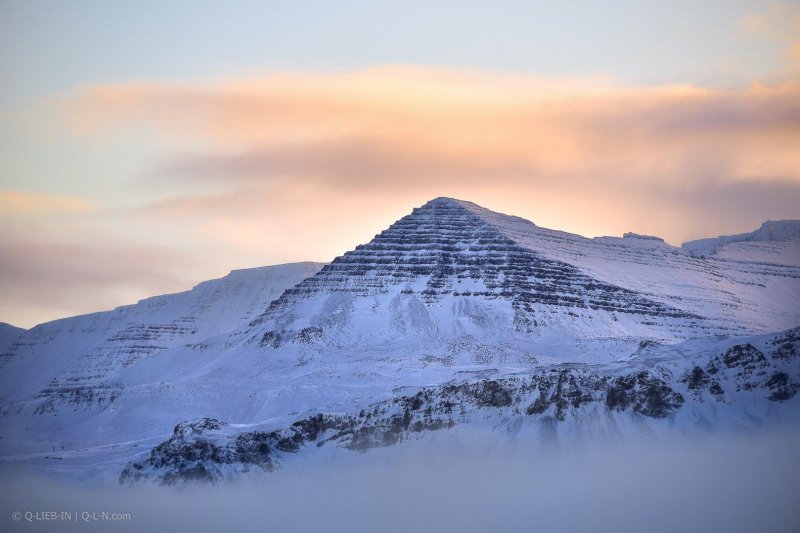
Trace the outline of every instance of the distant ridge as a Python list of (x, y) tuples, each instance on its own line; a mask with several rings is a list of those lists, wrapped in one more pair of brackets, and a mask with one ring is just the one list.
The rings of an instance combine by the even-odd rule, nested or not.
[(784, 241), (800, 239), (800, 220), (781, 220), (779, 221), (765, 221), (759, 229), (746, 233), (693, 240), (682, 244), (683, 249), (696, 256), (713, 254), (722, 246), (735, 242), (758, 241)]

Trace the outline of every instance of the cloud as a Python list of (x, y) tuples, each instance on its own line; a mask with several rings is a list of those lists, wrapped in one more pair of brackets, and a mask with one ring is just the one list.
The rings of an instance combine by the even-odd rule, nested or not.
[(265, 78), (204, 85), (112, 85), (87, 88), (69, 102), (71, 126), (86, 134), (123, 137), (133, 129), (145, 131), (164, 142), (166, 154), (156, 171), (158, 176), (194, 180), (277, 182), (300, 181), (331, 189), (371, 187), (396, 188), (433, 179), (445, 185), (463, 180), (491, 178), (512, 184), (547, 179), (604, 179), (618, 182), (671, 180), (677, 183), (706, 178), (692, 172), (700, 165), (708, 171), (716, 166), (715, 180), (782, 179), (800, 182), (800, 82), (771, 86), (757, 84), (738, 92), (707, 90), (689, 86), (625, 87), (603, 79), (548, 81), (529, 76), (395, 67), (344, 74), (277, 74)]
[[(620, 232), (635, 228), (661, 234), (673, 242), (695, 237), (690, 226), (715, 216), (715, 229), (728, 232), (749, 229), (767, 218), (799, 216), (798, 209), (789, 204), (800, 192), (800, 82), (758, 84), (736, 91), (687, 86), (626, 86), (607, 78), (553, 79), (493, 72), (405, 66), (390, 66), (345, 73), (276, 73), (260, 78), (188, 84), (124, 84), (86, 87), (64, 103), (72, 128), (87, 135), (124, 140), (133, 132), (149, 135), (163, 144), (162, 160), (153, 166), (151, 183), (169, 182), (187, 189), (187, 194), (153, 206), (162, 214), (172, 207), (179, 213), (213, 223), (212, 219), (261, 219), (264, 210), (287, 213), (280, 205), (323, 213), (340, 203), (380, 204), (385, 207), (402, 199), (418, 203), (436, 195), (460, 196), (526, 216), (539, 223), (588, 234)], [(751, 204), (737, 202), (744, 194), (761, 200)], [(600, 198), (607, 209), (596, 210)]]
[(0, 191), (0, 216), (40, 216), (59, 215), (69, 213), (83, 213), (91, 211), (95, 206), (85, 199), (74, 196), (65, 196), (39, 192), (11, 191)]

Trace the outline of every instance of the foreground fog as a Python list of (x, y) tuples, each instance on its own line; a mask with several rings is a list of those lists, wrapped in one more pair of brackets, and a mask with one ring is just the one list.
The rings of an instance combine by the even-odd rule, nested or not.
[[(726, 436), (620, 445), (604, 449), (554, 450), (534, 453), (495, 447), (449, 455), (407, 445), (400, 453), (349, 454), (351, 458), (334, 464), (290, 465), (271, 475), (255, 476), (229, 484), (200, 488), (163, 488), (77, 487), (40, 478), (4, 473), (1, 486), (2, 531), (223, 531), (617, 531), (727, 531), (800, 531), (800, 453), (800, 430), (748, 436)], [(72, 520), (37, 520), (36, 514), (26, 521), (25, 512), (72, 511)], [(106, 512), (130, 514), (130, 519), (112, 522), (81, 514)], [(22, 512), (22, 519), (14, 522), (14, 512)]]

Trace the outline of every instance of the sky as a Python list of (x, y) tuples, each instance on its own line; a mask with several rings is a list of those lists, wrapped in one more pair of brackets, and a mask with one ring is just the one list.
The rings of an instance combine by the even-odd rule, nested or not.
[(630, 231), (661, 236), (675, 246), (692, 239), (753, 230), (765, 221), (800, 217), (800, 3), (783, 1), (438, 2), (90, 1), (57, 2), (2, 0), (0, 12), (0, 321), (26, 327), (61, 317), (108, 309), (156, 294), (179, 291), (234, 269), (305, 260), (328, 261), (365, 241), (417, 206), (436, 196), (458, 197), (550, 227), (593, 237)]

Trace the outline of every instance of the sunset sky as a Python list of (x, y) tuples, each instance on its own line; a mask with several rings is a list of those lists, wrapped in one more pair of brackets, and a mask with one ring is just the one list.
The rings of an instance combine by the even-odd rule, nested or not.
[(0, 5), (0, 321), (22, 326), (134, 302), (146, 296), (182, 290), (235, 269), (304, 260), (326, 261), (364, 242), (415, 207), (438, 195), (467, 199), (494, 210), (522, 216), (539, 225), (589, 236), (620, 235), (626, 231), (658, 235), (675, 245), (694, 238), (750, 231), (768, 219), (800, 218), (800, 2), (711, 1), (611, 2), (401, 2), (45, 1), (7, 0)]

